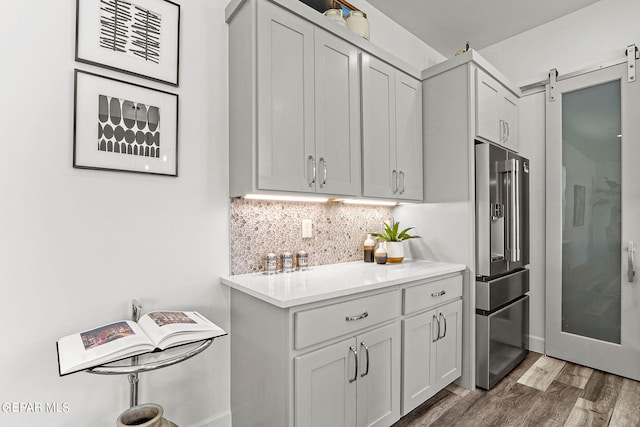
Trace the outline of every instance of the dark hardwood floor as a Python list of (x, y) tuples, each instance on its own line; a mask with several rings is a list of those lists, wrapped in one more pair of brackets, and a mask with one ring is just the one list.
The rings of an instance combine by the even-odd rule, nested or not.
[(640, 426), (640, 383), (624, 378), (531, 352), (527, 358), (498, 384), (488, 391), (478, 389), (472, 392), (452, 384), (396, 423), (393, 427), (460, 426), (478, 427), (491, 426), (567, 426), (572, 427), (603, 426)]

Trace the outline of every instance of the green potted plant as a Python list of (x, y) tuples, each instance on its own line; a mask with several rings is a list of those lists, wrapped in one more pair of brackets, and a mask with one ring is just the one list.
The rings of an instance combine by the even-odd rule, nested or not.
[(379, 233), (375, 232), (370, 234), (379, 240), (384, 243), (387, 253), (387, 261), (390, 263), (398, 263), (403, 261), (404, 257), (404, 250), (403, 241), (414, 238), (420, 238), (421, 236), (408, 234), (415, 227), (409, 227), (401, 230), (399, 226), (401, 224), (392, 219), (390, 223), (386, 222), (384, 224), (384, 233)]

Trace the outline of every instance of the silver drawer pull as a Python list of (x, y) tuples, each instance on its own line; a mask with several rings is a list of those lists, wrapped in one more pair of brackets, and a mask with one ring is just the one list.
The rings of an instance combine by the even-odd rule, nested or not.
[(354, 321), (362, 319), (368, 317), (369, 313), (366, 311), (361, 314), (354, 316), (346, 316), (346, 321)]
[(437, 297), (442, 296), (446, 294), (446, 291), (445, 290), (441, 290), (440, 292), (435, 293), (431, 293), (432, 298), (433, 297)]

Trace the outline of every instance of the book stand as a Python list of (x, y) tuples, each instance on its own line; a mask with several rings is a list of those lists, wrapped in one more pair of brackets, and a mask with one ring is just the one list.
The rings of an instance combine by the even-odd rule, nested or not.
[[(139, 382), (138, 373), (159, 369), (179, 363), (188, 359), (200, 353), (210, 346), (214, 338), (210, 338), (205, 340), (170, 348), (163, 351), (149, 353), (128, 358), (122, 361), (112, 362), (91, 368), (87, 369), (86, 372), (103, 375), (128, 375), (128, 379), (130, 386), (130, 407), (138, 405)], [(141, 316), (142, 308), (138, 301), (133, 300), (132, 305), (132, 319), (137, 322)]]

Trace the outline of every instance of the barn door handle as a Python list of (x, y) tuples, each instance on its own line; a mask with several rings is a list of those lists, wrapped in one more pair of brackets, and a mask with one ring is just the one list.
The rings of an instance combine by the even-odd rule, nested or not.
[(629, 241), (628, 244), (627, 250), (628, 254), (628, 272), (627, 270), (628, 278), (628, 282), (633, 282), (635, 277), (634, 260), (633, 261), (635, 249), (633, 241)]

